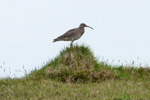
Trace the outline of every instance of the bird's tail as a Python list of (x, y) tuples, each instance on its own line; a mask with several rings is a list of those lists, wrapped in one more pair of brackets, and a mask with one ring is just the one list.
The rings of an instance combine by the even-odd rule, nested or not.
[(52, 41), (55, 42), (59, 40), (55, 39)]

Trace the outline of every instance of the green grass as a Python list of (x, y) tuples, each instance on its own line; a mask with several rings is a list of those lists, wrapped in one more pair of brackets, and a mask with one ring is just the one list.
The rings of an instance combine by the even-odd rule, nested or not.
[(33, 71), (28, 75), (23, 78), (19, 79), (0, 79), (0, 100), (79, 100), (89, 100), (93, 99), (100, 100), (138, 100), (150, 100), (150, 68), (139, 68), (119, 66), (111, 66), (104, 62), (99, 62), (97, 58), (93, 54), (88, 46), (81, 45), (81, 46), (76, 45), (72, 47), (67, 47), (63, 49), (57, 57), (46, 64), (42, 69)]
[(48, 79), (33, 80), (29, 79), (7, 79), (5, 80), (1, 80), (0, 83), (1, 88), (0, 89), (0, 100), (42, 100), (40, 99), (47, 100), (49, 99), (54, 100), (65, 100), (63, 99), (72, 100), (78, 100), (76, 99), (89, 100), (93, 99), (100, 100), (113, 100), (111, 99), (118, 100), (125, 100), (123, 99), (130, 100), (135, 99), (142, 100), (146, 99), (149, 100), (150, 98), (150, 81), (137, 79), (138, 80), (132, 81), (134, 80), (108, 80), (97, 83), (85, 83), (87, 84), (79, 83), (68, 83), (58, 82)]

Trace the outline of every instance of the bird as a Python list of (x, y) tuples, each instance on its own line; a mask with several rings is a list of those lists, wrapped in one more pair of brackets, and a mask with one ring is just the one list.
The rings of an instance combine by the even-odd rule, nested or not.
[(84, 28), (87, 27), (93, 29), (91, 30), (95, 30), (93, 28), (89, 26), (84, 23), (81, 23), (78, 28), (71, 29), (65, 33), (61, 35), (55, 39), (54, 38), (53, 42), (60, 41), (71, 41), (70, 46), (72, 46), (74, 41), (77, 40), (84, 34), (85, 30)]

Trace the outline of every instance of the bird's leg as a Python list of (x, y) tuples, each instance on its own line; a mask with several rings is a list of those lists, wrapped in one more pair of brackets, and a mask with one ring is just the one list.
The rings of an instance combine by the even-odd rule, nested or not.
[(71, 41), (70, 46), (71, 48), (73, 45), (73, 41)]
[(71, 48), (73, 45), (71, 41), (70, 46)]
[[(70, 62), (70, 65), (72, 65), (71, 62), (72, 64), (71, 56), (71, 52), (69, 52), (70, 54), (69, 58)], [(72, 40), (70, 44), (70, 48), (74, 47), (73, 46), (73, 41), (75, 40)]]

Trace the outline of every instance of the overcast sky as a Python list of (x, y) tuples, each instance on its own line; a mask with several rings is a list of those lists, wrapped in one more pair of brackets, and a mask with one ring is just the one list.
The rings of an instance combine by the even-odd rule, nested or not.
[[(46, 62), (55, 57), (64, 47), (69, 46), (70, 42), (60, 42), (52, 43), (53, 39), (70, 29), (78, 27), (81, 23), (85, 23), (95, 29), (91, 30), (90, 28), (86, 28), (85, 34), (77, 41), (74, 42), (74, 44), (83, 44), (89, 45), (97, 58), (98, 56), (100, 60), (109, 60), (109, 64), (114, 59), (114, 64), (131, 64), (134, 59), (135, 65), (139, 65), (141, 63), (143, 67), (147, 64), (150, 64), (150, 4), (150, 0), (52, 0), (54, 1), (48, 0), (0, 0), (0, 77), (9, 76), (14, 78), (14, 72), (16, 77), (20, 77), (24, 75), (23, 67), (29, 72), (36, 67), (41, 68), (43, 62)], [(120, 60), (120, 62), (117, 61)]]

